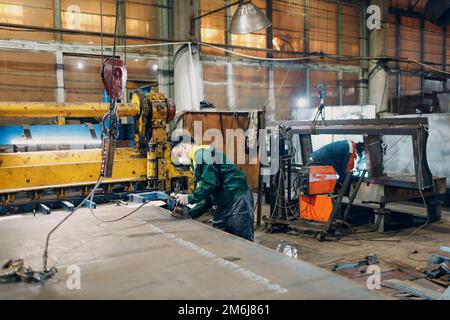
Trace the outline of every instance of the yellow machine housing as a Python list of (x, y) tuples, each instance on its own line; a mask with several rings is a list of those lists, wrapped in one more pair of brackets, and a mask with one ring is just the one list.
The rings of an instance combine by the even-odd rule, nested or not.
[[(103, 180), (102, 189), (105, 194), (112, 193), (118, 188), (124, 192), (134, 192), (136, 184), (144, 185), (143, 189), (150, 191), (156, 190), (168, 192), (193, 189), (193, 177), (189, 168), (176, 168), (171, 161), (171, 148), (168, 138), (167, 127), (175, 111), (173, 103), (161, 93), (151, 93), (145, 94), (137, 92), (133, 95), (131, 103), (118, 105), (118, 113), (120, 117), (133, 117), (135, 125), (134, 148), (117, 148), (115, 152), (113, 172), (112, 178)], [(11, 205), (29, 201), (39, 202), (49, 198), (60, 200), (89, 194), (91, 188), (98, 180), (101, 164), (101, 149), (75, 150), (4, 153), (0, 153), (0, 205)], [(57, 124), (65, 124), (64, 118), (101, 118), (108, 109), (108, 105), (95, 103), (90, 104), (22, 103), (7, 103), (0, 103), (0, 117), (38, 118), (57, 118)], [(27, 197), (22, 200), (24, 193)]]

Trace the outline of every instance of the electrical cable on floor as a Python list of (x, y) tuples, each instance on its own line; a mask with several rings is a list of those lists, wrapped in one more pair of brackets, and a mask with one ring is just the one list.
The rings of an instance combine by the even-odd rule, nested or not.
[(338, 238), (337, 243), (346, 245), (358, 247), (363, 245), (363, 240), (360, 239), (357, 234), (354, 230), (350, 224), (345, 221), (341, 220), (336, 220), (337, 223), (340, 223), (346, 226), (351, 232), (351, 233), (359, 243), (357, 244), (351, 244), (344, 242), (339, 239)]
[(411, 258), (412, 255), (417, 254), (418, 254), (418, 251), (414, 249), (414, 250), (410, 252), (407, 256), (407, 259), (418, 262), (427, 262), (430, 260), (428, 259), (415, 259)]
[(47, 235), (46, 239), (44, 252), (42, 257), (43, 261), (43, 272), (45, 273), (49, 271), (47, 268), (48, 256), (48, 250), (50, 238), (53, 233), (66, 221), (82, 207), (89, 199), (95, 192), (101, 183), (103, 179), (100, 177), (97, 182), (90, 194), (84, 198), (80, 204), (70, 213), (59, 222)]
[[(110, 220), (104, 220), (100, 218), (95, 214), (93, 209), (91, 206), (90, 211), (90, 212), (93, 217), (99, 221), (103, 223), (112, 223), (121, 221), (129, 217), (137, 212), (142, 208), (151, 202), (152, 201), (147, 200), (138, 207), (127, 214), (119, 218)], [(92, 193), (91, 200), (91, 202), (94, 195)]]

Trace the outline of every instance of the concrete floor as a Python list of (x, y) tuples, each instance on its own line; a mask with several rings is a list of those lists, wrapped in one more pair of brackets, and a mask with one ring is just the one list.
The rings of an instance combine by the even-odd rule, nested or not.
[[(319, 268), (307, 262), (294, 259), (259, 244), (246, 241), (193, 220), (175, 220), (163, 209), (147, 206), (128, 219), (112, 224), (101, 223), (92, 217), (87, 209), (80, 210), (55, 233), (51, 241), (49, 256), (49, 265), (56, 265), (59, 269), (58, 273), (43, 285), (20, 283), (1, 284), (0, 299), (198, 299), (383, 299), (390, 298), (378, 292), (368, 290), (366, 286)], [(54, 211), (50, 216), (39, 215), (15, 216), (0, 218), (0, 260), (23, 257), (26, 264), (36, 269), (41, 268), (43, 247), (46, 234), (67, 213)], [(97, 207), (96, 214), (105, 219), (118, 218), (137, 206), (131, 204), (127, 206), (106, 205)], [(74, 279), (69, 272), (73, 266), (79, 267), (81, 290), (70, 290), (70, 279)], [(277, 241), (279, 237), (290, 237), (286, 235), (265, 235), (258, 230), (257, 238), (260, 243), (262, 239)]]
[[(353, 228), (357, 233), (360, 228), (364, 232), (356, 236), (351, 233), (341, 240), (330, 239), (324, 242), (320, 242), (314, 238), (303, 235), (295, 235), (291, 233), (275, 233), (269, 234), (265, 232), (263, 227), (257, 229), (255, 235), (256, 242), (275, 249), (281, 241), (294, 246), (299, 250), (299, 258), (320, 266), (341, 258), (350, 259), (364, 258), (365, 254), (374, 253), (385, 260), (401, 263), (412, 268), (421, 268), (426, 266), (429, 256), (442, 245), (450, 246), (450, 211), (443, 211), (443, 216), (440, 222), (433, 223), (428, 225), (410, 237), (408, 236), (421, 226), (420, 224), (404, 229), (387, 231), (386, 233), (372, 232), (368, 232), (368, 226), (364, 226)], [(263, 214), (268, 214), (268, 207), (264, 207)], [(418, 250), (417, 254), (409, 256), (413, 250)]]
[[(417, 270), (427, 267), (427, 263), (432, 253), (438, 252), (440, 246), (450, 246), (450, 211), (445, 209), (441, 221), (428, 225), (411, 236), (424, 223), (418, 219), (415, 225), (408, 228), (388, 231), (384, 234), (377, 232), (367, 232), (371, 229), (366, 225), (354, 228), (355, 232), (361, 231), (365, 233), (350, 234), (341, 240), (331, 239), (322, 243), (311, 237), (300, 236), (295, 234), (277, 233), (267, 234), (262, 227), (256, 230), (255, 241), (270, 248), (276, 249), (287, 245), (297, 250), (297, 258), (323, 268), (328, 269), (335, 263), (353, 262), (362, 260), (366, 255), (375, 254), (379, 257), (381, 270), (383, 274), (382, 280), (395, 278), (407, 280), (418, 280), (421, 285), (439, 292), (445, 291), (445, 289), (426, 280), (424, 274)], [(337, 272), (358, 282), (364, 283), (368, 277), (355, 270), (347, 270)], [(383, 287), (383, 293), (395, 296), (397, 292)], [(262, 213), (269, 215), (269, 208), (265, 206)], [(287, 254), (291, 254), (292, 250), (287, 250)]]
[[(364, 225), (354, 228), (358, 235), (350, 234), (341, 240), (331, 239), (322, 243), (314, 238), (288, 233), (266, 233), (262, 227), (255, 230), (255, 244), (246, 241), (207, 226), (211, 216), (205, 215), (195, 221), (173, 220), (164, 209), (148, 207), (126, 220), (113, 224), (104, 224), (94, 219), (86, 209), (80, 210), (55, 234), (50, 247), (50, 264), (56, 264), (60, 270), (56, 276), (43, 286), (36, 284), (13, 284), (1, 285), (8, 290), (0, 290), (0, 298), (7, 299), (81, 298), (86, 299), (113, 298), (138, 299), (144, 298), (167, 299), (331, 299), (354, 299), (403, 298), (398, 292), (384, 287), (377, 293), (366, 289), (367, 275), (355, 270), (345, 270), (332, 273), (327, 270), (335, 263), (359, 261), (369, 254), (375, 254), (379, 257), (383, 280), (391, 279), (410, 280), (438, 292), (443, 292), (444, 288), (429, 282), (419, 270), (427, 265), (428, 258), (442, 245), (450, 246), (450, 211), (444, 211), (442, 221), (427, 226), (411, 236), (420, 224), (407, 228), (381, 234), (377, 232), (360, 232), (369, 229)], [(0, 260), (16, 257), (24, 257), (27, 264), (38, 270), (41, 266), (41, 255), (46, 232), (61, 219), (64, 212), (54, 212), (49, 216), (38, 215), (14, 216), (0, 218)], [(82, 290), (69, 291), (66, 287), (66, 267), (74, 264), (79, 265), (82, 272)], [(96, 210), (97, 214), (106, 219), (114, 218), (132, 210), (136, 206), (132, 204), (127, 206), (105, 205)], [(263, 214), (269, 214), (268, 206), (263, 206)], [(279, 253), (286, 247), (291, 249)]]

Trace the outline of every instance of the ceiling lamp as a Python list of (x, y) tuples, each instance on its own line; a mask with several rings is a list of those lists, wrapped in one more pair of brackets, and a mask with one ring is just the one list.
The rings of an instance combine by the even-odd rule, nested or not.
[(231, 33), (237, 34), (241, 34), (252, 33), (266, 28), (271, 26), (272, 24), (263, 11), (254, 5), (251, 1), (247, 1), (241, 0), (232, 3), (228, 5), (211, 11), (199, 16), (192, 19), (192, 23), (205, 17), (231, 7), (238, 4), (239, 6), (232, 18), (229, 31)]
[(257, 7), (250, 1), (246, 2), (240, 1), (239, 6), (231, 20), (230, 29), (229, 28), (230, 33), (239, 34), (252, 33), (266, 28), (271, 26), (272, 24), (263, 11)]

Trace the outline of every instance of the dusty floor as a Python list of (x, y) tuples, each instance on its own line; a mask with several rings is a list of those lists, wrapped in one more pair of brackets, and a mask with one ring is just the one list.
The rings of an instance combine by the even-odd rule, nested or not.
[[(382, 275), (382, 280), (395, 279), (416, 281), (420, 285), (438, 292), (444, 292), (445, 288), (427, 280), (424, 273), (420, 272), (420, 268), (426, 268), (431, 254), (438, 252), (440, 246), (450, 246), (450, 209), (444, 209), (441, 221), (427, 225), (419, 230), (424, 224), (425, 220), (417, 219), (409, 226), (400, 226), (395, 229), (380, 233), (371, 229), (370, 225), (366, 224), (356, 225), (353, 229), (354, 233), (349, 232), (343, 239), (330, 239), (320, 243), (314, 236), (302, 235), (291, 232), (280, 232), (266, 233), (263, 225), (255, 230), (255, 242), (284, 253), (298, 259), (312, 263), (323, 268), (329, 269), (337, 263), (357, 262), (364, 259), (367, 255), (374, 254), (379, 258)], [(362, 273), (357, 269), (337, 271), (338, 273), (361, 283), (365, 283), (369, 275)], [(383, 287), (383, 292), (393, 296), (403, 298), (397, 291)], [(263, 206), (263, 216), (269, 214), (269, 207)], [(208, 223), (209, 217), (203, 216), (200, 220)]]
[[(340, 294), (346, 299), (384, 299), (389, 298), (378, 292), (372, 292), (352, 281), (323, 270), (303, 261), (295, 261), (287, 256), (270, 249), (192, 221), (172, 218), (167, 210), (148, 205), (126, 219), (113, 223), (105, 223), (134, 211), (141, 205), (131, 203), (125, 206), (110, 204), (98, 206), (94, 216), (88, 209), (82, 208), (52, 236), (49, 248), (48, 265), (57, 267), (59, 271), (43, 285), (39, 283), (11, 282), (0, 284), (0, 299), (202, 299), (225, 300), (244, 299), (255, 300), (300, 299), (336, 299)], [(26, 265), (42, 271), (44, 240), (49, 230), (59, 222), (66, 213), (60, 210), (49, 215), (30, 215), (5, 217), (0, 220), (0, 261), (22, 257)], [(8, 279), (9, 269), (1, 279)]]
[[(381, 272), (381, 281), (393, 279), (410, 281), (439, 293), (443, 292), (446, 288), (427, 280), (421, 269), (427, 267), (431, 254), (439, 252), (439, 246), (450, 246), (450, 209), (443, 210), (441, 221), (423, 226), (425, 220), (419, 218), (411, 220), (411, 215), (399, 217), (403, 224), (384, 233), (373, 231), (369, 223), (373, 216), (371, 209), (364, 209), (352, 213), (349, 220), (353, 230), (345, 228), (346, 235), (340, 239), (330, 238), (323, 242), (319, 242), (315, 237), (294, 233), (288, 230), (270, 233), (266, 233), (263, 225), (255, 230), (255, 242), (288, 255), (293, 259), (297, 259), (308, 262), (325, 269), (329, 269), (337, 263), (357, 262), (364, 259), (367, 255), (375, 254), (380, 260), (378, 265)], [(336, 271), (336, 272), (363, 285), (367, 284), (370, 274), (358, 268)], [(389, 288), (382, 286), (381, 292), (401, 299), (411, 297)], [(210, 225), (212, 215), (204, 215), (197, 220)], [(268, 216), (270, 210), (268, 206), (263, 206), (263, 216)]]

